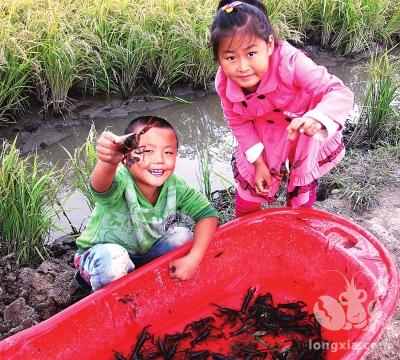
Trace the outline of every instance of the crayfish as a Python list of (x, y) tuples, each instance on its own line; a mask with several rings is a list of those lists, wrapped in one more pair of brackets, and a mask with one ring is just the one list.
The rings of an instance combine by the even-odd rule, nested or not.
[[(125, 155), (124, 156), (122, 162), (129, 168), (136, 163), (141, 161), (140, 156), (144, 151), (146, 147), (140, 147), (139, 145), (141, 136), (153, 127), (157, 125), (158, 121), (154, 120), (152, 116), (147, 124), (141, 131), (137, 133), (133, 133), (127, 137), (125, 139), (123, 143), (118, 143), (117, 151)], [(131, 155), (133, 151), (134, 155)]]

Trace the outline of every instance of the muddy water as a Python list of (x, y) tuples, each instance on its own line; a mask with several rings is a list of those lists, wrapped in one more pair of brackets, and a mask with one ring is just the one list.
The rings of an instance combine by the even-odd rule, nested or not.
[[(214, 94), (208, 94), (203, 97), (192, 97), (190, 104), (182, 103), (166, 103), (171, 105), (156, 109), (130, 112), (128, 116), (94, 118), (93, 122), (98, 133), (102, 132), (107, 127), (116, 134), (122, 134), (128, 122), (139, 115), (155, 115), (163, 117), (169, 120), (177, 130), (180, 144), (176, 168), (176, 173), (184, 177), (190, 183), (197, 188), (201, 187), (199, 164), (199, 158), (208, 146), (211, 159), (211, 182), (213, 190), (221, 189), (233, 183), (230, 161), (231, 153), (234, 146), (234, 140), (226, 126), (222, 113), (218, 96)], [(52, 162), (62, 164), (67, 160), (67, 156), (61, 145), (71, 152), (77, 147), (82, 145), (85, 141), (91, 125), (87, 121), (86, 124), (75, 126), (67, 130), (69, 136), (59, 140), (58, 144), (54, 144), (38, 152)], [(330, 72), (340, 77), (356, 94), (357, 102), (360, 103), (365, 85), (366, 75), (361, 64), (342, 65), (332, 64), (332, 58), (325, 64)], [(69, 197), (64, 206), (69, 219), (76, 228), (84, 226), (88, 219), (90, 211), (82, 194), (69, 192), (68, 185), (65, 189), (65, 195)], [(58, 221), (63, 230), (52, 233), (50, 238), (54, 239), (71, 230), (66, 218), (62, 217)], [(41, 129), (40, 137), (44, 139), (55, 136), (54, 129)]]

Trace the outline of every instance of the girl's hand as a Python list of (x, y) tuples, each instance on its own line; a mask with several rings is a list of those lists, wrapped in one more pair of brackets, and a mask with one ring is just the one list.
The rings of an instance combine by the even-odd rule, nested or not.
[(193, 259), (189, 254), (183, 257), (173, 261), (169, 265), (169, 269), (171, 278), (176, 282), (187, 280), (193, 277), (196, 269), (199, 263), (200, 262)]
[(255, 164), (255, 179), (254, 177), (255, 189), (256, 193), (262, 195), (266, 195), (270, 190), (272, 186), (272, 178), (270, 172), (268, 168), (264, 162), (260, 162)]
[(126, 136), (118, 136), (109, 131), (105, 130), (101, 135), (97, 141), (96, 146), (96, 151), (98, 159), (104, 162), (109, 163), (115, 165), (119, 164), (123, 158), (123, 154), (117, 151), (119, 145), (117, 144), (121, 143)]
[(294, 118), (288, 127), (287, 126), (288, 138), (289, 141), (293, 141), (297, 138), (299, 133), (303, 133), (308, 136), (313, 136), (319, 131), (323, 128), (323, 125), (315, 119), (308, 117), (303, 117), (299, 118)]

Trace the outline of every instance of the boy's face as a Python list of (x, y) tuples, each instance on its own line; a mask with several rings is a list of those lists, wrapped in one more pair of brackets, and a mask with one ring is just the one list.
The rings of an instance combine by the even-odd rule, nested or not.
[[(169, 128), (163, 128), (153, 127), (140, 137), (140, 147), (145, 150), (141, 156), (141, 160), (129, 168), (130, 173), (135, 180), (137, 185), (142, 192), (152, 191), (163, 185), (166, 180), (173, 174), (175, 168), (177, 152), (177, 140), (174, 131)], [(140, 127), (134, 131), (137, 133), (144, 127)]]

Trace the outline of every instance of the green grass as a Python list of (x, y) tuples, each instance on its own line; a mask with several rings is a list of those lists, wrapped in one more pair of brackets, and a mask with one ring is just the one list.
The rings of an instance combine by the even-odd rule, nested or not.
[(15, 253), (19, 263), (25, 264), (39, 257), (44, 258), (47, 253), (45, 243), (51, 229), (55, 228), (53, 221), (56, 211), (54, 206), (57, 193), (60, 187), (62, 172), (47, 167), (45, 173), (36, 154), (22, 158), (14, 143), (3, 142), (0, 155), (0, 192), (2, 201), (0, 203), (0, 256)]
[[(124, 0), (81, 1), (71, 0), (50, 1), (46, 0), (4, 0), (1, 5), (0, 20), (0, 102), (0, 116), (4, 119), (27, 108), (25, 97), (31, 91), (42, 104), (44, 112), (64, 113), (73, 107), (73, 98), (87, 94), (118, 94), (123, 98), (128, 98), (141, 88), (158, 95), (170, 95), (171, 87), (178, 83), (191, 83), (197, 88), (205, 88), (214, 75), (216, 65), (213, 61), (209, 44), (209, 28), (215, 12), (216, 1), (206, 0), (201, 2), (192, 0), (144, 1), (129, 2)], [(393, 44), (400, 40), (400, 2), (388, 0), (320, 0), (265, 0), (270, 12), (270, 17), (281, 38), (296, 42), (317, 43), (328, 49), (333, 49), (346, 54), (366, 49), (374, 43)]]
[(37, 90), (38, 99), (42, 102), (45, 113), (50, 108), (54, 113), (59, 114), (67, 112), (72, 107), (72, 102), (68, 95), (73, 85), (79, 79), (79, 69), (80, 55), (79, 48), (74, 47), (75, 38), (62, 33), (57, 25), (51, 25), (40, 34), (40, 38), (34, 45), (35, 52), (34, 65), (34, 80)]
[(17, 45), (12, 43), (0, 43), (0, 122), (4, 123), (13, 121), (13, 116), (23, 112), (27, 107), (27, 96), (31, 89), (28, 80), (30, 76), (31, 63), (29, 59), (25, 59), (21, 53), (19, 53)]
[(381, 146), (365, 152), (360, 150), (350, 150), (342, 162), (328, 174), (321, 178), (321, 182), (320, 187), (327, 188), (331, 191), (337, 189), (339, 196), (348, 201), (352, 210), (359, 212), (365, 211), (379, 204), (378, 193), (391, 182), (398, 182), (396, 171), (400, 163), (400, 144), (392, 146)]
[(197, 155), (199, 168), (199, 172), (197, 175), (198, 182), (201, 192), (211, 201), (212, 195), (211, 177), (212, 171), (212, 160), (210, 157), (210, 152), (209, 139), (207, 139), (205, 147), (202, 149), (197, 151)]
[(396, 57), (385, 53), (382, 55), (376, 55), (372, 57), (368, 68), (370, 76), (366, 88), (365, 98), (359, 120), (349, 142), (349, 146), (354, 147), (366, 146), (372, 148), (382, 143), (387, 143), (394, 144), (399, 141), (400, 131), (400, 110), (398, 100), (400, 88), (400, 82), (399, 78), (400, 70), (400, 60)]

